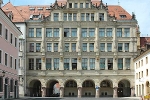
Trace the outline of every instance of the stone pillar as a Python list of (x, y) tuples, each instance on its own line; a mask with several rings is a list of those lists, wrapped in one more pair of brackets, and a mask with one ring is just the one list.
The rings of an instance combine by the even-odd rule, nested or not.
[(96, 91), (95, 98), (99, 98), (99, 94), (100, 90), (99, 92), (99, 88), (100, 87), (96, 86)]
[(113, 90), (113, 98), (117, 98), (118, 97), (117, 92), (118, 87), (114, 87)]
[(131, 97), (134, 97), (135, 95), (135, 87), (131, 87)]
[(42, 91), (41, 89), (42, 93), (42, 97), (46, 97), (46, 87), (42, 87)]
[(82, 87), (78, 87), (78, 98), (81, 98), (82, 96)]
[(64, 87), (60, 87), (60, 97), (62, 98), (64, 95)]

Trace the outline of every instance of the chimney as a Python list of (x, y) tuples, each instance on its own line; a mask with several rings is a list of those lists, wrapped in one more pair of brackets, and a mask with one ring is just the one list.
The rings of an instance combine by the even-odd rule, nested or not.
[(0, 0), (0, 9), (2, 5), (3, 4), (3, 0)]

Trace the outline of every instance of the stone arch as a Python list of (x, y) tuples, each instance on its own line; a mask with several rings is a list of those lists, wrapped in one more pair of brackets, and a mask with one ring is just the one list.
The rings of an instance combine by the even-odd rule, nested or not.
[(114, 88), (113, 87), (113, 81), (110, 79), (105, 78), (107, 79), (103, 79), (100, 81), (100, 85), (101, 87), (101, 83), (105, 81), (108, 81), (110, 85), (110, 87)]
[[(132, 85), (131, 80), (126, 78), (120, 78), (117, 82), (118, 85), (120, 81), (125, 80), (129, 82), (130, 84), (130, 88)], [(134, 86), (134, 85), (133, 84), (133, 86)]]
[(82, 82), (81, 80), (81, 84), (83, 84), (84, 81), (89, 80), (93, 82), (95, 85), (95, 80), (90, 78), (85, 78), (85, 80), (84, 78)]
[(149, 89), (150, 85), (150, 82), (148, 81), (145, 82), (145, 87), (146, 93), (147, 95), (150, 91), (150, 87)]
[(78, 81), (75, 79), (69, 78), (64, 81), (63, 82), (64, 88), (65, 86), (65, 85), (68, 81), (72, 80), (76, 82), (78, 85)]
[(29, 78), (31, 79), (27, 80), (27, 84), (26, 84), (28, 88), (30, 84), (33, 80), (37, 80), (41, 82), (41, 80), (37, 78), (32, 79), (34, 78)]

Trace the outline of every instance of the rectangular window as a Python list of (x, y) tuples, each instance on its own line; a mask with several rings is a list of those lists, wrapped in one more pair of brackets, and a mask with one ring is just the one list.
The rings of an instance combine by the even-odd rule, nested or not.
[(83, 8), (83, 3), (80, 3), (80, 8)]
[(14, 82), (12, 78), (10, 81), (10, 92), (13, 92)]
[(131, 69), (130, 68), (130, 58), (125, 58), (125, 65), (127, 70)]
[(59, 28), (54, 28), (54, 37), (59, 37)]
[(0, 22), (0, 35), (2, 35), (2, 24)]
[(125, 37), (130, 37), (130, 28), (125, 28), (124, 31)]
[(85, 21), (85, 13), (81, 13), (81, 21)]
[(95, 35), (95, 29), (93, 28), (89, 28), (89, 37), (94, 37)]
[(125, 43), (125, 52), (129, 52), (129, 43)]
[(3, 84), (4, 86), (3, 81), (3, 77), (0, 77), (0, 92), (3, 92)]
[(88, 64), (87, 66), (88, 60), (87, 58), (82, 58), (82, 70), (87, 70)]
[(108, 70), (113, 70), (113, 58), (108, 58), (107, 60)]
[(41, 58), (36, 58), (36, 70), (41, 70)]
[(77, 58), (72, 58), (71, 63), (72, 61), (72, 70), (77, 70)]
[(94, 13), (91, 13), (91, 21), (94, 21)]
[(100, 58), (100, 69), (105, 69), (105, 58)]
[(150, 75), (149, 74), (148, 69), (146, 69), (146, 76)]
[(8, 62), (7, 64), (8, 58), (8, 54), (5, 53), (5, 64), (7, 67)]
[(52, 33), (52, 29), (50, 28), (46, 28), (46, 37), (52, 37), (53, 36)]
[(72, 52), (76, 52), (76, 43), (73, 43), (71, 44), (72, 48), (71, 46)]
[(107, 51), (110, 52), (112, 51), (112, 43), (107, 43)]
[(51, 58), (46, 58), (46, 70), (51, 70), (52, 63), (51, 62)]
[(30, 47), (29, 48), (29, 52), (34, 52), (34, 43), (30, 43), (29, 45)]
[(89, 8), (89, 3), (86, 3), (86, 8)]
[(71, 37), (77, 37), (77, 28), (72, 28), (71, 31)]
[(123, 58), (118, 58), (118, 69), (121, 70), (123, 69)]
[(64, 13), (64, 21), (67, 21), (67, 13)]
[(54, 43), (54, 52), (58, 52), (58, 43)]
[(41, 32), (41, 28), (37, 28), (36, 31), (36, 37), (42, 37)]
[(78, 4), (76, 3), (74, 3), (74, 8), (78, 8)]
[(29, 70), (34, 70), (34, 58), (29, 58)]
[(69, 58), (64, 58), (64, 70), (69, 70)]
[(69, 52), (69, 43), (65, 43), (65, 52)]
[(17, 38), (15, 38), (15, 47), (17, 47)]
[(17, 68), (17, 59), (15, 59), (15, 66), (14, 64), (16, 70)]
[(122, 29), (121, 28), (117, 28), (117, 37), (122, 37)]
[(122, 52), (122, 46), (123, 44), (122, 43), (118, 43), (118, 51), (121, 52)]
[(99, 13), (99, 19), (100, 21), (104, 21), (104, 13)]
[(143, 60), (141, 60), (141, 66), (143, 66)]
[(99, 37), (105, 37), (105, 29), (104, 28), (100, 28), (99, 31)]
[(72, 3), (69, 3), (69, 8), (72, 8)]
[(100, 50), (101, 52), (105, 52), (105, 43), (100, 43)]
[(148, 64), (148, 57), (146, 57), (146, 64)]
[(82, 37), (87, 37), (87, 28), (82, 28), (81, 31)]
[(54, 70), (59, 70), (59, 58), (54, 58)]
[(77, 13), (73, 13), (73, 21), (77, 21)]
[(52, 52), (52, 44), (51, 43), (47, 43), (47, 50), (48, 52)]
[(90, 70), (95, 70), (95, 58), (90, 58), (90, 64), (89, 62), (90, 68)]
[(107, 28), (106, 33), (107, 37), (112, 37), (112, 28)]
[(13, 63), (13, 60), (11, 56), (10, 57), (10, 66), (12, 69), (13, 65), (12, 67)]
[(89, 21), (90, 19), (90, 14), (88, 13), (86, 13), (86, 21)]
[(34, 37), (34, 28), (29, 28), (29, 37)]
[(9, 30), (5, 29), (5, 38), (7, 41), (8, 37), (8, 31)]
[(36, 52), (40, 52), (41, 50), (41, 43), (36, 43)]
[(70, 35), (69, 28), (64, 28), (64, 37), (69, 37)]
[(69, 13), (68, 16), (68, 20), (71, 21), (72, 21), (72, 13)]
[(2, 63), (2, 51), (0, 49), (0, 63)]
[(53, 16), (54, 20), (54, 21), (58, 21), (59, 17), (59, 13), (54, 13), (54, 18)]
[(13, 34), (11, 32), (10, 41), (11, 45), (13, 42)]
[(90, 52), (94, 52), (94, 43), (89, 43), (89, 50)]
[(82, 51), (85, 52), (87, 51), (87, 43), (83, 43), (82, 47)]

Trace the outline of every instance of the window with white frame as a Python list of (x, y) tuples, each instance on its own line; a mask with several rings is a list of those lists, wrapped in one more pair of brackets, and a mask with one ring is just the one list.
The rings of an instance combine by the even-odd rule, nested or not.
[(99, 31), (99, 37), (105, 37), (105, 29), (104, 28), (100, 28)]
[(68, 16), (68, 21), (72, 21), (72, 13), (69, 13)]
[(72, 3), (69, 3), (69, 8), (72, 8)]
[(123, 58), (118, 58), (118, 69), (121, 70), (123, 69)]
[(90, 19), (90, 13), (86, 13), (86, 21), (89, 21)]
[(77, 21), (77, 13), (73, 13), (73, 21)]
[(90, 61), (89, 60), (90, 70), (95, 70), (95, 58), (91, 58), (89, 59)]
[(129, 43), (125, 43), (125, 52), (129, 52)]
[(122, 37), (122, 28), (117, 28), (117, 37)]
[(86, 8), (89, 8), (89, 3), (86, 3)]
[(123, 48), (123, 43), (118, 43), (118, 51), (121, 52), (122, 52)]
[(14, 82), (14, 80), (12, 78), (10, 81), (10, 92), (13, 92)]
[(0, 63), (2, 63), (2, 50), (0, 50)]
[(108, 58), (107, 60), (108, 70), (112, 70), (113, 68), (113, 58)]
[(52, 43), (47, 43), (47, 50), (48, 52), (52, 52)]
[(2, 24), (0, 22), (0, 35), (2, 35)]
[(36, 52), (40, 52), (41, 50), (41, 43), (36, 43)]
[(107, 43), (107, 51), (110, 52), (112, 51), (112, 43)]
[(29, 52), (34, 52), (34, 43), (29, 43)]
[(95, 29), (93, 28), (89, 28), (89, 37), (94, 37), (95, 35)]
[(16, 70), (17, 68), (17, 59), (15, 59), (14, 64), (15, 62), (14, 67)]
[(72, 58), (71, 63), (72, 61), (72, 70), (77, 70), (77, 58)]
[(41, 32), (41, 28), (37, 28), (36, 31), (36, 37), (42, 37)]
[(52, 33), (52, 29), (50, 28), (46, 28), (46, 37), (53, 37)]
[(69, 43), (65, 43), (65, 52), (69, 52)]
[(81, 21), (85, 21), (85, 13), (81, 13)]
[(58, 52), (58, 43), (54, 43), (54, 52)]
[(5, 29), (5, 39), (8, 40), (8, 31), (9, 30)]
[(87, 37), (87, 28), (82, 28), (81, 31), (82, 37)]
[(36, 70), (41, 70), (41, 58), (36, 58)]
[(54, 28), (54, 32), (53, 37), (59, 37), (59, 28)]
[(94, 21), (94, 13), (91, 13), (91, 21)]
[(105, 52), (105, 43), (100, 43), (100, 50), (101, 52)]
[(74, 8), (78, 8), (78, 3), (74, 3)]
[(67, 13), (64, 13), (64, 21), (67, 21)]
[(130, 28), (124, 28), (124, 36), (126, 37), (130, 37)]
[(17, 47), (17, 38), (15, 36), (15, 47)]
[(29, 70), (34, 70), (34, 58), (29, 58)]
[(105, 58), (100, 58), (100, 69), (105, 69)]
[(70, 35), (69, 28), (64, 28), (64, 37), (70, 37)]
[(54, 70), (59, 70), (59, 58), (54, 58)]
[(77, 37), (77, 28), (72, 28), (71, 31), (71, 37)]
[(54, 21), (59, 21), (59, 13), (54, 13), (54, 18), (53, 16)]
[(8, 61), (7, 63), (8, 59), (8, 54), (5, 53), (5, 64), (7, 67)]
[(72, 52), (75, 52), (76, 50), (76, 43), (71, 43), (71, 48)]
[(99, 13), (99, 19), (100, 21), (104, 21), (104, 13)]
[(11, 45), (13, 42), (13, 34), (11, 32), (10, 41)]
[(10, 67), (13, 68), (13, 59), (10, 55)]
[(89, 43), (89, 50), (90, 52), (94, 52), (94, 43)]
[(83, 8), (83, 3), (80, 3), (80, 8)]
[(127, 70), (131, 69), (130, 68), (130, 58), (125, 58), (125, 65)]
[(107, 27), (106, 32), (107, 37), (112, 37), (112, 28), (108, 28)]
[(82, 46), (82, 51), (85, 52), (87, 51), (87, 43), (83, 43)]
[(34, 28), (29, 28), (29, 32), (28, 36), (30, 37), (34, 37)]
[(82, 70), (87, 70), (88, 64), (88, 59), (86, 58), (82, 58)]
[(51, 70), (52, 63), (51, 62), (51, 58), (46, 58), (46, 70)]
[(67, 58), (64, 58), (64, 70), (69, 70), (69, 60), (71, 59)]

